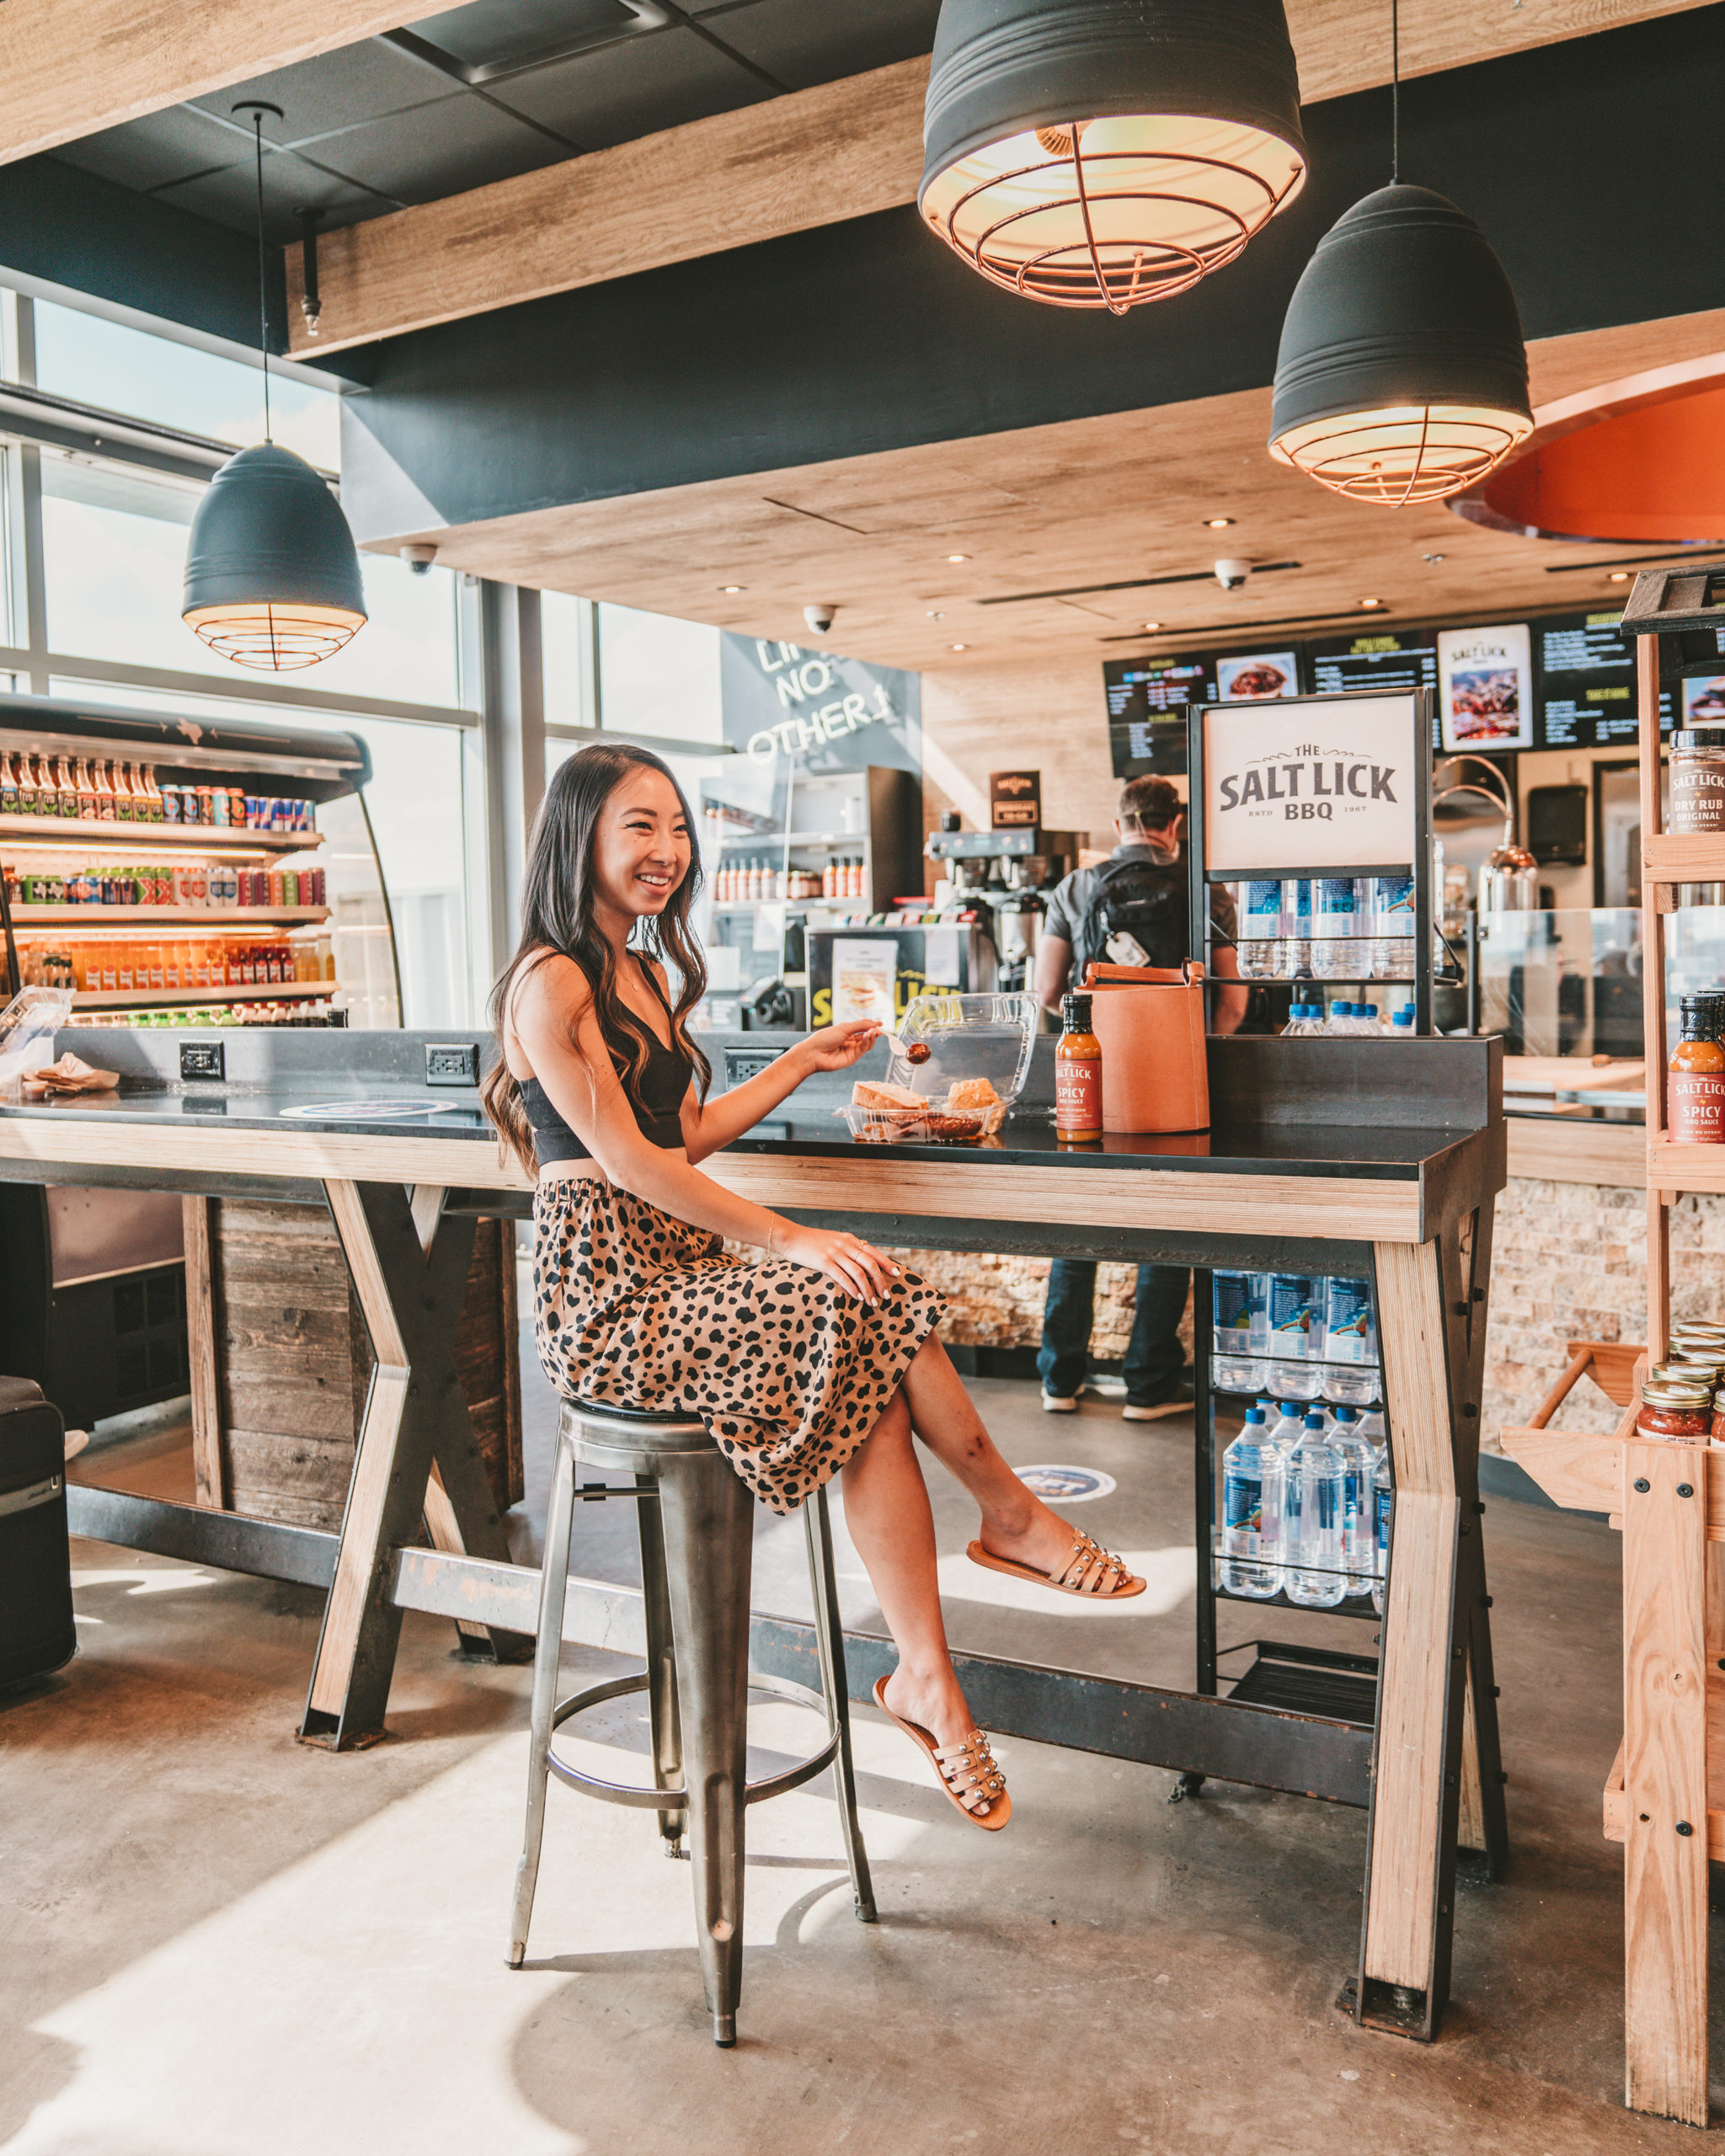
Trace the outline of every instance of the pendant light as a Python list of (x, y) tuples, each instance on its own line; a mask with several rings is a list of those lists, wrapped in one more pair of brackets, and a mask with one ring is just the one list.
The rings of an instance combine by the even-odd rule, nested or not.
[(1502, 265), (1479, 227), (1445, 196), (1399, 180), (1399, 25), (1392, 0), (1392, 181), (1351, 208), (1321, 241), (1297, 286), (1284, 320), (1275, 376), (1270, 452), (1332, 491), (1392, 506), (1439, 499), (1479, 482), (1532, 431), (1526, 355), (1515, 298)]
[(260, 336), (264, 405), (264, 442), (238, 452), (219, 468), (206, 490), (191, 524), (181, 614), (190, 627), (212, 649), (241, 666), (274, 671), (296, 670), (315, 664), (342, 648), (368, 618), (355, 547), (344, 516), (327, 483), (307, 462), (270, 440), (261, 125), (265, 112), (281, 117), (279, 107), (250, 100), (232, 108), (254, 115), (258, 196)]
[(1049, 304), (1124, 313), (1134, 306), (1178, 295), (1239, 255), (1256, 232), (1299, 192), (1306, 174), (1296, 67), (1281, 0), (942, 0), (925, 111), (926, 163), (917, 201), (925, 222), (980, 274), (1007, 290)]

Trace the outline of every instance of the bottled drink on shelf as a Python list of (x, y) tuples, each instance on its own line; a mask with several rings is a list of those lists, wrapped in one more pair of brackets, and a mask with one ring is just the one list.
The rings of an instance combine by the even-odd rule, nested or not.
[(1238, 919), (1237, 954), (1241, 974), (1246, 979), (1273, 978), (1276, 969), (1278, 942), (1286, 935), (1283, 883), (1279, 879), (1256, 878), (1243, 883)]
[(1290, 1006), (1288, 1022), (1284, 1030), (1284, 1037), (1311, 1038), (1320, 1036), (1324, 1030), (1322, 1005), (1310, 1003), (1297, 1003)]
[(1242, 1430), (1226, 1449), (1223, 1460), (1223, 1509), (1221, 1585), (1227, 1593), (1258, 1600), (1274, 1596), (1280, 1582), (1276, 1566), (1278, 1515), (1282, 1468), (1280, 1455), (1267, 1438), (1263, 1412), (1255, 1406), (1247, 1410)]
[(1314, 878), (1312, 903), (1311, 971), (1319, 979), (1348, 979), (1360, 977), (1365, 970), (1356, 940), (1360, 933), (1358, 912), (1359, 880), (1349, 876)]
[(16, 814), (19, 813), (19, 784), (16, 760), (10, 753), (0, 754), (0, 814)]
[(1267, 1276), (1267, 1342), (1268, 1353), (1279, 1360), (1301, 1361), (1322, 1355), (1322, 1280), (1316, 1277), (1274, 1272)]
[(1384, 1613), (1389, 1550), (1392, 1528), (1394, 1494), (1391, 1476), (1387, 1446), (1379, 1459), (1373, 1481), (1373, 1526), (1374, 1578), (1370, 1591), (1374, 1609), (1380, 1616)]
[(1285, 1459), (1283, 1474), (1281, 1554), (1287, 1598), (1299, 1606), (1321, 1608), (1336, 1607), (1346, 1593), (1342, 1545), (1343, 1468), (1336, 1449), (1325, 1439), (1323, 1415), (1316, 1412), (1306, 1415), (1303, 1433)]
[(96, 820), (112, 823), (116, 819), (116, 806), (110, 764), (105, 760), (97, 760), (93, 772), (96, 799)]
[(1265, 1382), (1264, 1353), (1268, 1342), (1265, 1276), (1257, 1273), (1216, 1271), (1213, 1276), (1213, 1337), (1212, 1381), (1219, 1390), (1235, 1393), (1254, 1394)]
[(1375, 1572), (1373, 1508), (1373, 1486), (1377, 1467), (1376, 1449), (1362, 1436), (1353, 1406), (1338, 1405), (1325, 1438), (1341, 1461), (1343, 1475), (1342, 1553), (1346, 1593), (1362, 1596), (1370, 1592)]

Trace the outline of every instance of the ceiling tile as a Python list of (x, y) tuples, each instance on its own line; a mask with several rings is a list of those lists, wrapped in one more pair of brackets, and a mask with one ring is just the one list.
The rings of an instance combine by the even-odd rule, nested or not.
[[(396, 206), (387, 200), (348, 180), (321, 171), (289, 152), (267, 155), (263, 167), (266, 231), (276, 244), (299, 238), (298, 213), (302, 209), (319, 208), (331, 224), (349, 225)], [(255, 179), (248, 161), (227, 170), (194, 179), (159, 190), (157, 197), (233, 229), (251, 232), (256, 228)]]
[(773, 93), (756, 77), (686, 28), (650, 33), (489, 86), (492, 97), (590, 149), (607, 147), (766, 99)]
[(377, 191), (409, 203), (430, 201), (568, 158), (568, 148), (482, 98), (464, 93), (439, 104), (429, 125), (421, 112), (398, 114), (321, 141), (314, 150), (318, 161)]
[(940, 0), (875, 0), (865, 8), (851, 0), (748, 0), (748, 5), (703, 12), (702, 21), (724, 43), (794, 89), (808, 88), (931, 51)]
[(248, 98), (264, 99), (282, 107), (286, 117), (280, 123), (266, 115), (263, 127), (266, 141), (305, 141), (321, 134), (344, 129), (446, 95), (460, 94), (457, 85), (438, 70), (378, 38), (344, 47), (196, 99), (197, 105), (226, 120), (235, 104)]
[(513, 66), (590, 37), (598, 40), (617, 35), (638, 35), (636, 12), (622, 0), (473, 0), (472, 4), (414, 22), (412, 34), (473, 67)]
[(248, 153), (243, 138), (191, 107), (179, 105), (66, 145), (55, 153), (67, 163), (134, 190), (148, 190), (242, 160)]

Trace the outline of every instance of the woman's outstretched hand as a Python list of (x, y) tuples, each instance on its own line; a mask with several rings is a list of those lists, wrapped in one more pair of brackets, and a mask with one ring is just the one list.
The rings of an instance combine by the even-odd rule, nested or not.
[(822, 1273), (872, 1305), (879, 1303), (901, 1276), (902, 1267), (879, 1251), (849, 1232), (820, 1230), (786, 1222), (775, 1232), (770, 1246), (772, 1254)]
[(811, 1033), (800, 1046), (811, 1070), (836, 1071), (849, 1068), (868, 1053), (879, 1039), (884, 1027), (879, 1021), (845, 1021)]

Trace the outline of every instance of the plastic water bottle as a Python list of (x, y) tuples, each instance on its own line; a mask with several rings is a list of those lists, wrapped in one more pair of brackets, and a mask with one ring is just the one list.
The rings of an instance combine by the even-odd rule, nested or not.
[(1282, 1467), (1279, 1454), (1266, 1440), (1263, 1412), (1254, 1406), (1247, 1410), (1242, 1430), (1226, 1450), (1223, 1460), (1223, 1508), (1221, 1586), (1230, 1594), (1262, 1599), (1275, 1595), (1279, 1584), (1275, 1559)]
[(1311, 970), (1312, 903), (1311, 878), (1284, 878), (1283, 885), (1284, 937), (1278, 947), (1275, 971), (1279, 979), (1291, 979), (1309, 975)]
[(1387, 1446), (1378, 1461), (1373, 1484), (1374, 1577), (1370, 1593), (1374, 1609), (1381, 1617), (1385, 1610), (1387, 1570), (1393, 1512), (1394, 1493), (1390, 1475)]
[(1345, 877), (1314, 878), (1312, 899), (1311, 965), (1313, 974), (1320, 979), (1354, 979), (1364, 977), (1366, 970), (1355, 940), (1360, 934), (1358, 904), (1358, 878)]
[(1413, 977), (1415, 930), (1414, 880), (1411, 874), (1371, 878), (1371, 972), (1374, 979), (1405, 979)]
[(1274, 978), (1278, 943), (1284, 935), (1283, 885), (1280, 879), (1249, 879), (1243, 885), (1243, 902), (1239, 913), (1237, 948), (1241, 974), (1248, 979)]
[(1322, 1414), (1308, 1414), (1300, 1439), (1288, 1454), (1284, 1465), (1281, 1553), (1288, 1600), (1303, 1607), (1333, 1608), (1345, 1594), (1342, 1536), (1344, 1477), (1341, 1458), (1324, 1437)]
[(1267, 1277), (1267, 1348), (1271, 1358), (1268, 1380), (1280, 1398), (1309, 1401), (1317, 1396), (1322, 1372), (1315, 1365), (1321, 1356), (1323, 1283), (1316, 1277), (1274, 1273)]
[(1375, 1578), (1374, 1496), (1377, 1462), (1375, 1449), (1361, 1436), (1354, 1408), (1343, 1403), (1335, 1409), (1332, 1425), (1324, 1437), (1340, 1460), (1343, 1471), (1342, 1549), (1347, 1594), (1365, 1595), (1371, 1591)]
[(1365, 1411), (1358, 1417), (1357, 1427), (1359, 1435), (1380, 1452), (1384, 1452), (1387, 1444), (1387, 1433), (1381, 1400), (1375, 1396)]
[(1284, 1461), (1302, 1438), (1307, 1403), (1299, 1400), (1284, 1400), (1275, 1409), (1277, 1420), (1269, 1427), (1268, 1442)]
[(1355, 1005), (1356, 1028), (1362, 1037), (1383, 1038), (1386, 1029), (1380, 1015), (1379, 1006), (1374, 1004)]
[(1290, 1005), (1288, 1022), (1283, 1031), (1283, 1038), (1296, 1037), (1309, 1038), (1318, 1036), (1322, 1031), (1322, 1006), (1301, 1003)]
[(1407, 1006), (1392, 1013), (1390, 1028), (1391, 1036), (1397, 1039), (1412, 1039), (1414, 1036), (1415, 1013), (1413, 1006)]
[(1212, 1382), (1224, 1392), (1253, 1394), (1264, 1384), (1265, 1369), (1263, 1357), (1268, 1337), (1265, 1276), (1256, 1273), (1218, 1271), (1213, 1274), (1213, 1331)]

